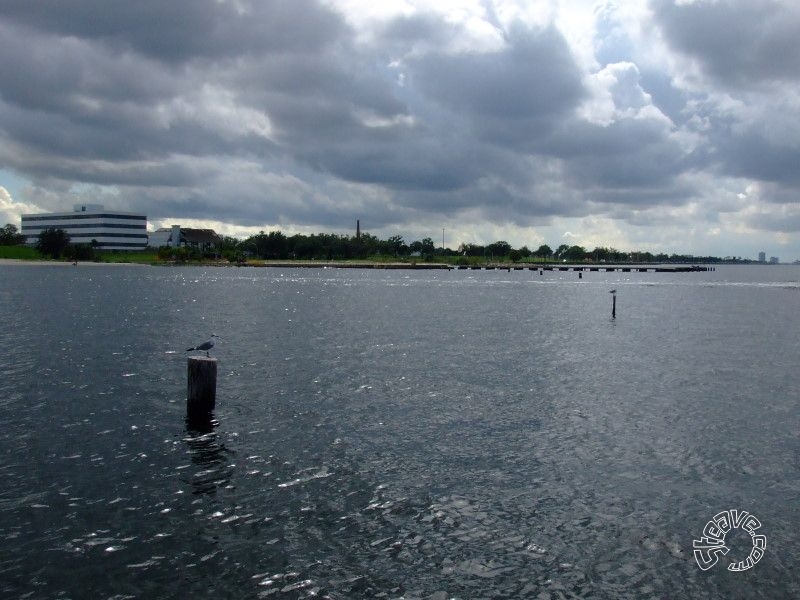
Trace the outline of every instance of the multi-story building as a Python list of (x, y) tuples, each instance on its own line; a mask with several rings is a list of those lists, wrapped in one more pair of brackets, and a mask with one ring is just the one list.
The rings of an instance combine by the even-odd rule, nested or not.
[(41, 232), (51, 228), (64, 230), (73, 244), (89, 244), (99, 248), (130, 250), (144, 249), (147, 245), (148, 240), (146, 215), (115, 211), (106, 211), (102, 205), (92, 204), (77, 204), (72, 212), (27, 214), (21, 216), (21, 233), (26, 236), (26, 243), (35, 245)]
[(766, 253), (763, 251), (762, 251), (758, 253), (758, 262), (762, 263), (766, 262)]

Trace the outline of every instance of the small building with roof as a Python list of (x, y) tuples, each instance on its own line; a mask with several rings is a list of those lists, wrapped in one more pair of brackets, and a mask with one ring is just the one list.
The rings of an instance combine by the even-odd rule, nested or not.
[(216, 250), (221, 245), (221, 239), (219, 235), (211, 229), (185, 228), (178, 225), (173, 225), (168, 228), (160, 228), (150, 234), (148, 245), (155, 248), (164, 247), (184, 247), (207, 252)]

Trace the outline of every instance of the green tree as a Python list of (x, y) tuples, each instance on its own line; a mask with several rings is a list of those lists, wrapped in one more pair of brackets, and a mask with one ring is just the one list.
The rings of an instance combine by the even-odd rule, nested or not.
[(241, 243), (241, 247), (260, 258), (267, 259), (285, 259), (288, 255), (288, 241), (285, 235), (279, 231), (272, 231), (267, 234), (260, 230), (259, 234), (252, 236)]
[(43, 254), (51, 257), (55, 259), (59, 258), (67, 247), (69, 243), (70, 239), (64, 230), (55, 228), (47, 228), (39, 234), (36, 248)]
[(93, 261), (98, 259), (95, 249), (95, 247), (90, 244), (68, 244), (64, 251), (65, 257), (71, 260), (78, 261), (78, 260), (85, 261)]
[(586, 251), (583, 247), (576, 245), (571, 246), (561, 254), (561, 257), (568, 260), (576, 261), (583, 260), (586, 256)]
[(553, 254), (556, 259), (560, 259), (563, 258), (563, 254), (569, 249), (569, 246), (565, 244), (560, 244), (556, 249), (553, 253)]
[(375, 255), (380, 253), (381, 244), (379, 239), (374, 235), (362, 231), (360, 239), (353, 237), (352, 240), (356, 250), (357, 256), (360, 258), (365, 258), (369, 256)]
[(25, 242), (25, 236), (20, 234), (16, 226), (9, 223), (4, 226), (0, 231), (0, 246), (4, 246), (19, 245)]
[(237, 250), (241, 241), (235, 237), (226, 235), (222, 235), (218, 246), (219, 250), (224, 253), (227, 252), (233, 252)]
[(535, 256), (542, 258), (549, 258), (553, 255), (553, 251), (549, 245), (543, 244), (534, 252)]
[(463, 246), (463, 251), (464, 255), (472, 257), (482, 257), (486, 255), (486, 247), (478, 244), (469, 243)]
[(596, 247), (591, 253), (592, 259), (597, 262), (606, 261), (612, 259), (612, 250), (608, 248), (604, 247)]
[(429, 254), (435, 252), (435, 245), (432, 239), (427, 237), (421, 240), (423, 254)]
[(405, 244), (402, 236), (397, 235), (390, 237), (387, 241), (388, 246), (390, 249), (392, 254), (396, 256), (404, 254), (407, 254), (408, 247)]
[(495, 258), (508, 256), (512, 248), (508, 242), (500, 240), (502, 241), (497, 241), (487, 246), (486, 250)]

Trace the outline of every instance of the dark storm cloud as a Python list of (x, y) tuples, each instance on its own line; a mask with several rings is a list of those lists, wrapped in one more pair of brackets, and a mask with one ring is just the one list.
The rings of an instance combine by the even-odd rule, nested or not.
[[(348, 229), (356, 217), (376, 228), (457, 218), (462, 214), (495, 223), (535, 224), (554, 216), (577, 217), (658, 205), (679, 205), (699, 195), (683, 175), (711, 165), (720, 172), (777, 181), (786, 191), (798, 183), (795, 165), (800, 159), (789, 138), (778, 144), (758, 130), (703, 106), (701, 116), (712, 122), (691, 154), (678, 142), (675, 133), (695, 116), (694, 95), (679, 89), (669, 74), (652, 66), (641, 75), (632, 58), (632, 42), (611, 18), (602, 23), (608, 37), (598, 54), (609, 63), (596, 80), (579, 65), (563, 35), (554, 28), (490, 22), (497, 37), (470, 51), (466, 26), (427, 12), (397, 18), (359, 37), (340, 13), (312, 0), (180, 0), (115, 3), (102, 0), (0, 2), (0, 166), (30, 179), (45, 208), (53, 208), (75, 188), (87, 189), (108, 205), (145, 211), (154, 220), (177, 215), (256, 227), (272, 223)], [(656, 1), (656, 14), (668, 40), (721, 76), (727, 69), (714, 44), (696, 48), (675, 29), (689, 13)], [(583, 102), (600, 104), (599, 115), (585, 115)], [(741, 69), (755, 69), (762, 56)], [(758, 15), (772, 13), (760, 3)]]
[[(772, 190), (781, 189), (786, 193), (763, 195), (762, 201), (772, 204), (794, 204), (800, 199), (800, 148), (792, 124), (800, 118), (793, 93), (800, 81), (800, 5), (793, 2), (764, 0), (731, 0), (716, 2), (703, 1), (680, 5), (668, 0), (653, 0), (651, 4), (657, 22), (669, 46), (692, 58), (711, 79), (703, 90), (694, 90), (695, 106), (681, 114), (702, 120), (705, 144), (694, 156), (693, 168), (706, 168), (717, 174), (769, 183)], [(774, 231), (774, 216), (762, 215), (755, 226)]]
[[(403, 55), (418, 43), (443, 43), (458, 34), (439, 19), (428, 16), (398, 19), (385, 27), (389, 41), (366, 55), (350, 51), (329, 53), (323, 57), (283, 57), (279, 60), (257, 61), (241, 70), (236, 86), (247, 91), (247, 102), (267, 108), (281, 144), (299, 161), (349, 181), (379, 184), (394, 190), (448, 190), (460, 193), (456, 202), (469, 207), (469, 195), (459, 192), (499, 166), (492, 150), (475, 139), (473, 130), (483, 126), (484, 114), (459, 115), (457, 107), (438, 108), (431, 104), (430, 90), (414, 87), (420, 74), (431, 81), (452, 71), (448, 55), (437, 50), (402, 64), (414, 90), (410, 91), (397, 83), (397, 72), (387, 67), (392, 51)], [(554, 104), (549, 86), (574, 92), (576, 76), (575, 64), (558, 63), (557, 68), (570, 67), (559, 74), (568, 84), (554, 85), (552, 71), (526, 63), (535, 53), (541, 63), (551, 48), (560, 61), (570, 60), (563, 39), (551, 32), (521, 31), (515, 37), (513, 50), (489, 53), (494, 71), (510, 59), (514, 60), (503, 77), (493, 83), (498, 101), (518, 93), (526, 84), (533, 87), (518, 104), (542, 97)], [(535, 131), (530, 125), (537, 119), (544, 122), (553, 111), (568, 110), (573, 99), (567, 104), (549, 107), (547, 113), (540, 115), (542, 100), (517, 111), (515, 125), (501, 124), (515, 135), (533, 136)], [(460, 58), (465, 84), (468, 71), (480, 78), (486, 55), (476, 53)], [(486, 82), (476, 81), (476, 93)], [(369, 122), (384, 120), (379, 126)], [(530, 81), (540, 75), (541, 82)], [(497, 134), (487, 130), (487, 137)], [(487, 97), (486, 108), (492, 110)]]
[(577, 104), (583, 94), (579, 71), (561, 34), (551, 28), (535, 30), (520, 26), (513, 27), (507, 38), (507, 46), (500, 51), (492, 52), (451, 54), (447, 53), (431, 53), (411, 63), (412, 82), (425, 93), (452, 109), (468, 111), (477, 117), (493, 117), (510, 120), (533, 118), (539, 119), (566, 113)]
[(641, 87), (651, 96), (653, 104), (673, 122), (678, 125), (684, 124), (690, 116), (685, 109), (691, 96), (686, 92), (677, 88), (669, 74), (655, 69), (643, 70), (641, 77)]
[[(15, 152), (5, 158), (10, 165), (24, 172), (35, 171), (35, 164), (25, 164), (26, 156), (36, 153), (42, 157), (47, 156), (54, 166), (80, 157), (109, 160), (153, 159), (175, 153), (197, 154), (258, 149), (263, 152), (268, 143), (245, 136), (235, 141), (191, 114), (170, 109), (170, 104), (184, 95), (202, 92), (202, 77), (187, 70), (179, 71), (137, 55), (110, 53), (84, 40), (59, 38), (0, 22), (0, 132), (11, 142), (25, 147), (29, 152)], [(80, 179), (86, 173), (75, 173), (75, 178)]]
[(675, 196), (663, 193), (670, 188), (675, 177), (688, 167), (690, 158), (680, 146), (668, 136), (669, 131), (663, 122), (643, 119), (622, 119), (605, 126), (575, 120), (549, 140), (550, 150), (564, 159), (568, 167), (569, 177), (580, 187), (592, 191), (591, 198), (595, 201), (651, 204), (654, 200), (675, 201)]
[(468, 168), (472, 163), (469, 156), (457, 147), (448, 147), (433, 139), (404, 142), (394, 149), (391, 144), (363, 142), (341, 147), (341, 153), (312, 153), (307, 158), (313, 164), (318, 164), (344, 179), (367, 183), (375, 183), (397, 189), (457, 190), (472, 182), (476, 174)]
[(315, 144), (329, 139), (339, 141), (368, 133), (358, 114), (379, 118), (391, 118), (408, 114), (406, 105), (393, 94), (393, 86), (375, 63), (351, 51), (347, 52), (330, 52), (320, 56), (290, 55), (241, 62), (233, 75), (223, 75), (226, 84), (237, 91), (238, 98), (244, 104), (267, 112), (276, 129), (276, 136), (289, 147)]
[(671, 46), (697, 60), (705, 71), (719, 81), (734, 85), (750, 85), (755, 82), (775, 80), (800, 80), (800, 9), (796, 3), (772, 0), (727, 0), (716, 2), (702, 1), (678, 5), (672, 0), (651, 0), (657, 22)]
[(188, 218), (197, 219), (220, 220), (220, 197), (230, 194), (232, 181), (236, 181), (236, 201), (226, 203), (223, 208), (225, 222), (243, 226), (264, 228), (266, 224), (322, 225), (326, 230), (335, 229), (350, 230), (357, 218), (361, 218), (372, 227), (379, 227), (397, 220), (393, 207), (386, 202), (372, 199), (369, 209), (369, 218), (365, 219), (364, 203), (352, 197), (346, 189), (336, 189), (311, 173), (298, 171), (297, 176), (285, 174), (278, 182), (262, 171), (243, 179), (240, 172), (226, 173), (230, 165), (210, 166), (211, 174), (203, 184), (195, 187), (173, 188), (122, 189), (122, 195), (133, 200), (149, 215), (184, 215)]
[[(122, 5), (90, 0), (68, 2), (5, 2), (0, 11), (0, 163), (55, 187), (70, 182), (118, 187), (120, 196), (154, 216), (191, 212), (195, 217), (252, 225), (262, 222), (338, 223), (349, 199), (329, 184), (338, 180), (381, 186), (389, 199), (353, 206), (375, 224), (477, 208), (489, 219), (576, 214), (582, 205), (574, 191), (556, 197), (541, 191), (552, 173), (531, 167), (531, 161), (563, 160), (563, 170), (578, 189), (615, 188), (603, 200), (631, 202), (628, 189), (644, 189), (650, 176), (662, 191), (677, 164), (662, 131), (649, 131), (646, 122), (602, 129), (575, 121), (574, 110), (586, 96), (580, 71), (563, 36), (553, 28), (509, 27), (502, 46), (492, 51), (448, 51), (465, 31), (429, 13), (395, 19), (368, 46), (357, 46), (341, 16), (313, 2), (151, 2)], [(211, 164), (260, 163), (261, 169), (242, 171), (233, 177)], [(309, 184), (290, 187), (263, 176), (271, 168)], [(634, 164), (636, 152), (646, 160)]]
[(448, 28), (441, 18), (429, 13), (398, 17), (390, 21), (382, 31), (382, 41), (390, 47), (406, 50), (420, 42), (433, 45), (444, 45), (450, 38)]
[[(741, 133), (730, 135), (720, 143), (721, 156), (724, 160), (723, 167), (726, 173), (736, 176), (800, 187), (800, 142), (789, 145), (777, 144), (766, 139), (760, 131), (751, 129)], [(800, 193), (795, 195), (794, 201), (800, 200)]]
[(113, 54), (105, 52), (82, 40), (71, 38), (56, 38), (22, 27), (15, 27), (0, 21), (0, 92), (6, 101), (31, 109), (55, 109), (66, 110), (80, 108), (78, 98), (98, 98), (106, 101), (138, 103), (149, 102), (173, 95), (178, 91), (175, 74), (146, 59), (130, 54)]
[[(760, 191), (763, 200), (769, 203), (778, 201), (770, 206), (770, 210), (758, 210), (748, 215), (747, 225), (753, 228), (774, 233), (781, 233), (788, 234), (800, 231), (800, 211), (798, 207), (800, 200), (797, 189), (789, 190), (778, 186), (764, 185)], [(787, 195), (791, 198), (781, 198)]]
[(243, 54), (293, 51), (316, 52), (340, 36), (345, 27), (340, 17), (312, 0), (265, 0), (257, 2), (242, 2), (211, 0), (139, 0), (135, 2), (112, 2), (105, 0), (4, 0), (1, 12), (9, 22), (28, 26), (57, 35), (100, 41), (114, 48), (130, 49), (137, 53), (170, 62), (179, 62), (199, 58), (215, 58)]

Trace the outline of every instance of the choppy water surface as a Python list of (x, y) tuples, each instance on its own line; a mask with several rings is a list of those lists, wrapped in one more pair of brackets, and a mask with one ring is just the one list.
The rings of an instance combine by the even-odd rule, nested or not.
[[(710, 273), (593, 273), (479, 272), (0, 266), (0, 543), (0, 596), (24, 598), (278, 597), (283, 598), (787, 598), (800, 596), (798, 525), (800, 521), (800, 432), (798, 402), (800, 267), (721, 267)], [(769, 544), (764, 559), (747, 573), (727, 572), (728, 559), (703, 573), (692, 558), (692, 542), (716, 513), (732, 507), (758, 516)], [(211, 431), (192, 431), (185, 426), (185, 349), (213, 333), (220, 334), (217, 421)], [(618, 289), (617, 320), (610, 320), (610, 287)], [(742, 561), (751, 547), (739, 537), (732, 552)]]

